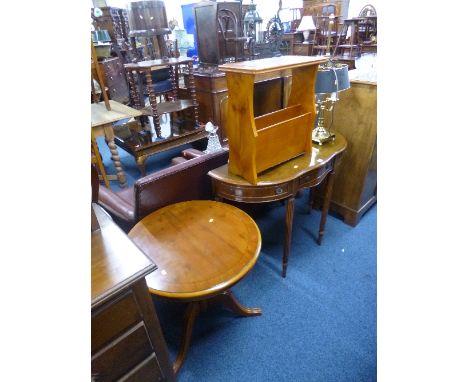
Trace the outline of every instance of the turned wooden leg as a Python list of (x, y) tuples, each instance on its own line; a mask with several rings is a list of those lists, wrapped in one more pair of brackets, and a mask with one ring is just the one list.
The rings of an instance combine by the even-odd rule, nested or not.
[(332, 170), (327, 177), (327, 181), (325, 195), (323, 202), (321, 218), (320, 223), (320, 225), (318, 237), (318, 244), (321, 245), (322, 240), (324, 233), (329, 207), (330, 204), (332, 191), (334, 179), (334, 170)]
[(121, 163), (119, 154), (114, 139), (113, 127), (109, 124), (104, 126), (105, 139), (111, 153), (111, 158), (114, 164), (116, 170), (116, 174), (120, 184), (120, 187), (124, 188), (127, 187), (127, 183), (125, 174)]
[(144, 177), (146, 174), (145, 165), (146, 157), (142, 156), (144, 157), (139, 157), (136, 159), (137, 165), (137, 166), (139, 169), (142, 177)]
[(259, 308), (249, 308), (242, 305), (234, 296), (230, 290), (228, 290), (212, 298), (222, 303), (235, 313), (241, 316), (247, 317), (252, 316), (257, 316), (262, 314), (262, 310)]
[(190, 94), (191, 99), (193, 103), (194, 107), (192, 108), (195, 125), (196, 126), (200, 125), (199, 124), (198, 117), (199, 117), (198, 112), (198, 104), (196, 94), (195, 85), (195, 81), (193, 73), (193, 63), (191, 60), (188, 64), (189, 73), (188, 78), (189, 83), (188, 87)]
[(162, 138), (161, 131), (160, 121), (160, 117), (157, 108), (157, 100), (154, 91), (152, 82), (151, 71), (146, 71), (145, 73), (145, 77), (147, 85), (147, 91), (150, 104), (152, 111), (152, 115), (154, 127), (158, 138)]
[(185, 312), (184, 319), (184, 332), (183, 332), (179, 349), (176, 359), (173, 365), (173, 369), (175, 374), (177, 374), (181, 367), (186, 357), (187, 353), (190, 343), (194, 324), (195, 320), (200, 312), (200, 301), (193, 301), (195, 302), (190, 302)]
[(295, 201), (294, 197), (290, 197), (287, 199), (286, 212), (286, 221), (285, 234), (283, 250), (282, 277), (286, 277), (286, 273), (288, 265), (288, 260), (290, 251), (292, 235), (293, 216), (294, 212), (294, 201)]

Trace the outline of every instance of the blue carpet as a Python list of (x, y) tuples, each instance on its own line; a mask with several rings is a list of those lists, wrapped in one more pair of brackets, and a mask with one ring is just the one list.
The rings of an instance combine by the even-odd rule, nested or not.
[[(200, 381), (300, 381), (367, 382), (376, 381), (377, 360), (376, 355), (376, 206), (367, 212), (354, 229), (332, 215), (328, 217), (325, 233), (321, 247), (316, 243), (320, 214), (316, 209), (308, 215), (307, 192), (296, 200), (291, 251), (287, 276), (284, 280), (281, 273), (285, 207), (279, 202), (248, 209), (260, 228), (263, 242), (259, 260), (249, 275), (233, 288), (234, 295), (246, 306), (263, 308), (263, 315), (256, 317), (240, 318), (220, 306), (213, 306), (199, 316), (196, 322), (189, 352), (177, 379), (181, 382)], [(161, 300), (153, 297), (171, 355), (174, 360), (180, 339), (185, 305)], [(168, 165), (170, 158), (180, 152), (181, 148), (149, 158), (147, 167), (149, 172)], [(131, 156), (121, 151), (123, 164), (130, 184), (140, 175)], [(102, 149), (103, 157), (108, 150)], [(108, 170), (113, 173), (111, 163)], [(115, 181), (113, 187), (119, 188)]]
[[(307, 212), (307, 198), (304, 194), (296, 202), (291, 255), (286, 279), (281, 278), (281, 267), (284, 224), (284, 207), (279, 203), (272, 203), (253, 214), (262, 234), (263, 242), (260, 258), (250, 274), (232, 289), (236, 296), (246, 306), (263, 308), (263, 316), (244, 318), (236, 317), (229, 311), (221, 307), (214, 307), (203, 313), (196, 322), (192, 342), (186, 361), (179, 374), (179, 382), (200, 381), (376, 381), (376, 207), (372, 208), (355, 228), (349, 227), (337, 218), (329, 216), (322, 245), (318, 246), (315, 241), (319, 224), (319, 212), (314, 210), (310, 216)], [(154, 299), (169, 348), (174, 360), (181, 333), (183, 305)]]

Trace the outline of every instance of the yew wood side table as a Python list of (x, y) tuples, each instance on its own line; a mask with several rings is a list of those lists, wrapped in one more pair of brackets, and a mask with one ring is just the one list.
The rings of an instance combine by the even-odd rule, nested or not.
[(153, 261), (158, 264), (158, 270), (145, 277), (150, 292), (160, 297), (189, 303), (184, 318), (185, 324), (180, 347), (173, 366), (175, 374), (180, 370), (187, 353), (195, 319), (201, 310), (205, 308), (209, 302), (222, 302), (239, 315), (246, 316), (261, 315), (261, 310), (257, 308), (246, 308), (235, 299), (229, 289), (243, 278), (251, 269), (257, 261), (261, 245), (261, 237), (258, 227), (251, 217), (239, 209), (230, 205), (214, 201), (204, 201), (200, 200), (177, 203), (167, 206), (152, 213), (144, 218), (129, 232), (129, 236), (138, 247)]
[[(291, 242), (295, 196), (300, 189), (314, 187), (325, 181), (325, 197), (322, 207), (322, 212), (318, 237), (318, 242), (320, 246), (323, 236), (330, 202), (336, 163), (347, 147), (347, 142), (341, 134), (337, 133), (335, 140), (321, 146), (313, 145), (311, 154), (305, 154), (258, 174), (257, 184), (250, 183), (243, 178), (229, 172), (227, 164), (211, 171), (207, 174), (212, 178), (213, 190), (217, 200), (227, 199), (232, 201), (250, 203), (261, 203), (282, 200), (286, 199), (286, 214), (285, 218), (286, 224), (282, 265), (282, 276), (286, 277)], [(309, 195), (309, 206), (313, 203)]]

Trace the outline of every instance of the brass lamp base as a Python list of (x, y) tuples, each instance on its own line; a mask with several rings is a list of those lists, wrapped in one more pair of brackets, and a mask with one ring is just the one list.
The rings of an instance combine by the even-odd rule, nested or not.
[(318, 128), (313, 129), (312, 134), (312, 142), (316, 144), (321, 145), (334, 140), (335, 138), (335, 134), (329, 131), (324, 128), (316, 127)]

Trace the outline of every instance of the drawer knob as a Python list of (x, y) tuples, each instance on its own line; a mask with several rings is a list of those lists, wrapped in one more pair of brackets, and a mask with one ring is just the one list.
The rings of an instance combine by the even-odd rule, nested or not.
[(281, 187), (277, 187), (275, 190), (276, 194), (278, 195), (282, 193), (283, 193), (283, 188)]

